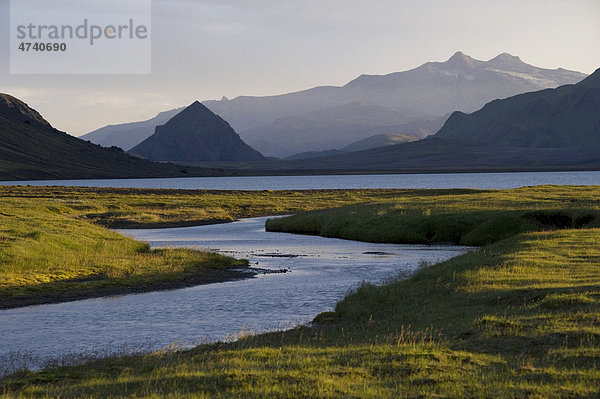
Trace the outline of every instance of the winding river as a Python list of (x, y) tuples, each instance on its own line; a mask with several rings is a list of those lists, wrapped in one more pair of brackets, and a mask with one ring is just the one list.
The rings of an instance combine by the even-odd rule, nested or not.
[(0, 311), (0, 362), (22, 362), (34, 368), (48, 360), (71, 354), (88, 353), (108, 354), (117, 351), (155, 350), (175, 343), (185, 347), (204, 342), (233, 339), (241, 333), (269, 331), (309, 322), (317, 313), (333, 309), (337, 301), (364, 282), (381, 283), (397, 277), (407, 276), (423, 263), (435, 263), (461, 254), (469, 249), (465, 247), (375, 244), (319, 237), (266, 232), (264, 228), (265, 218), (254, 218), (227, 224), (183, 228), (119, 231), (124, 234), (149, 243), (154, 247), (167, 246), (182, 246), (208, 249), (231, 256), (248, 259), (254, 267), (273, 270), (287, 269), (287, 273), (262, 274), (250, 279), (158, 292), (117, 296)]

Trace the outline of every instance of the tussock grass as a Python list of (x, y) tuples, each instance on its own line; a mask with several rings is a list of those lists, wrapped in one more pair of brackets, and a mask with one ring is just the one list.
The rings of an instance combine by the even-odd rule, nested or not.
[(231, 192), (214, 191), (94, 188), (0, 186), (0, 308), (5, 308), (115, 294), (179, 287), (248, 276), (248, 273), (231, 271), (232, 267), (244, 266), (245, 262), (237, 261), (214, 254), (182, 249), (167, 249), (150, 251), (146, 245), (124, 237), (105, 228), (143, 228), (174, 227), (229, 222), (239, 218), (291, 213), (360, 202), (376, 198), (392, 198), (398, 195), (398, 190), (342, 190)]
[(230, 271), (232, 267), (244, 266), (245, 262), (235, 261), (218, 255), (183, 249), (169, 249), (150, 251), (146, 245), (124, 237), (105, 228), (143, 228), (174, 227), (229, 222), (239, 218), (291, 213), (359, 202), (375, 198), (392, 198), (398, 196), (398, 190), (341, 190), (232, 192), (193, 190), (181, 190), (0, 186), (0, 308), (5, 308), (130, 292), (136, 292), (179, 287), (248, 276), (248, 273)]
[(378, 199), (394, 199), (407, 190), (318, 190), (296, 191), (222, 191), (100, 188), (0, 186), (0, 200), (17, 199), (21, 201), (32, 201), (57, 213), (78, 218), (111, 228), (147, 228), (178, 227), (228, 222), (241, 218), (291, 214), (309, 210), (328, 208)]

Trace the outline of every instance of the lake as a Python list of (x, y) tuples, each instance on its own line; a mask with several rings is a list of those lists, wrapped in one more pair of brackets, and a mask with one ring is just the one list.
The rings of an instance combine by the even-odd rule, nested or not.
[(329, 175), (307, 176), (261, 176), (239, 177), (200, 177), (178, 178), (140, 179), (73, 180), (20, 181), (16, 182), (0, 182), (0, 185), (43, 185), (97, 187), (144, 188), (225, 190), (296, 190), (319, 189), (396, 189), (418, 188), (429, 189), (452, 188), (505, 189), (538, 185), (600, 185), (600, 171), (583, 171), (581, 172), (526, 172), (504, 173), (463, 173), (441, 174), (395, 174), (373, 175)]
[(147, 230), (125, 230), (121, 233), (149, 243), (154, 247), (169, 246), (204, 248), (235, 257), (248, 259), (254, 267), (274, 270), (287, 269), (287, 274), (263, 274), (251, 279), (206, 285), (174, 290), (99, 298), (66, 303), (45, 305), (0, 311), (0, 364), (9, 364), (11, 359), (28, 358), (24, 363), (36, 368), (49, 359), (73, 353), (108, 353), (119, 350), (133, 351), (141, 349), (155, 350), (176, 342), (186, 347), (203, 342), (235, 338), (240, 333), (287, 328), (310, 321), (321, 312), (331, 310), (343, 296), (364, 282), (381, 283), (394, 278), (408, 276), (422, 264), (439, 262), (466, 252), (470, 248), (449, 246), (375, 244), (328, 238), (268, 232), (264, 228), (265, 218), (244, 219), (234, 223), (195, 227)]

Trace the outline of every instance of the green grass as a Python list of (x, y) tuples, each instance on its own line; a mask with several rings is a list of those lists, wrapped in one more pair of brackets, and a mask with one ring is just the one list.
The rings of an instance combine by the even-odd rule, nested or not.
[[(200, 346), (189, 351), (103, 359), (82, 366), (57, 368), (37, 373), (22, 372), (0, 381), (0, 393), (7, 397), (291, 397), (345, 397), (388, 398), (407, 397), (591, 398), (600, 397), (600, 229), (594, 228), (596, 219), (577, 224), (577, 218), (588, 215), (596, 216), (600, 187), (546, 187), (501, 191), (476, 192), (428, 191), (398, 192), (395, 197), (380, 198), (370, 204), (344, 207), (289, 219), (296, 228), (308, 225), (300, 221), (312, 220), (321, 230), (333, 220), (343, 225), (339, 232), (351, 231), (355, 238), (383, 241), (371, 224), (381, 224), (381, 234), (401, 240), (407, 232), (394, 226), (410, 219), (434, 226), (432, 235), (416, 235), (414, 241), (434, 239), (459, 230), (451, 241), (463, 242), (480, 231), (487, 233), (481, 249), (421, 270), (411, 278), (382, 286), (364, 285), (337, 304), (335, 311), (317, 316), (317, 325), (280, 332), (245, 337), (236, 342)], [(518, 227), (495, 229), (486, 225), (490, 219), (499, 224)], [(321, 233), (317, 228), (304, 232)]]
[(150, 251), (147, 245), (124, 237), (105, 228), (168, 227), (198, 225), (232, 221), (239, 218), (293, 213), (308, 210), (355, 203), (376, 198), (385, 199), (396, 197), (403, 192), (395, 190), (343, 190), (294, 192), (290, 191), (230, 192), (191, 190), (174, 190), (0, 186), (0, 309), (50, 302), (55, 302), (121, 293), (146, 291), (187, 286), (249, 276), (243, 272), (234, 272), (230, 268), (246, 265), (242, 262), (214, 254), (182, 249), (165, 249)]
[(283, 218), (268, 220), (267, 230), (334, 237), (373, 242), (400, 243), (422, 243), (449, 242), (458, 244), (480, 246), (489, 244), (522, 232), (570, 228), (600, 227), (600, 188), (594, 187), (546, 186), (507, 190), (453, 192), (447, 191), (443, 192), (416, 190), (392, 199), (385, 199), (350, 205), (333, 209), (317, 210)]
[(230, 222), (240, 218), (290, 214), (310, 210), (328, 208), (367, 201), (393, 199), (403, 195), (407, 190), (318, 190), (296, 191), (226, 191), (180, 190), (60, 187), (0, 186), (0, 201), (14, 199), (20, 202), (31, 202), (40, 207), (46, 207), (64, 215), (88, 221), (112, 228), (146, 228), (177, 227), (225, 222)]
[(7, 197), (0, 199), (0, 308), (14, 307), (40, 303), (53, 302), (127, 292), (135, 292), (177, 287), (241, 277), (242, 273), (232, 272), (227, 269), (244, 266), (248, 263), (216, 254), (187, 249), (170, 248), (151, 250), (148, 245), (120, 235), (105, 228), (63, 213), (64, 208), (50, 200), (41, 200)]
[(22, 372), (0, 382), (0, 391), (7, 397), (112, 397), (130, 396), (215, 397), (391, 397), (503, 397), (512, 398), (597, 397), (600, 393), (600, 344), (600, 276), (598, 272), (600, 253), (599, 231), (594, 229), (523, 234), (421, 271), (410, 279), (381, 287), (365, 285), (338, 304), (335, 313), (321, 316), (322, 324), (284, 332), (248, 337), (234, 343), (201, 346), (191, 351), (99, 360), (82, 367), (65, 367), (37, 373)]
[(137, 292), (179, 287), (243, 277), (248, 273), (230, 271), (232, 266), (239, 267), (246, 263), (214, 254), (182, 249), (166, 249), (150, 251), (148, 246), (110, 231), (106, 227), (115, 228), (170, 227), (229, 222), (239, 218), (293, 213), (308, 210), (355, 203), (376, 198), (384, 199), (397, 197), (401, 192), (394, 190), (343, 190), (294, 192), (290, 191), (230, 192), (191, 190), (174, 190), (0, 186), (0, 308), (6, 308), (131, 292)]

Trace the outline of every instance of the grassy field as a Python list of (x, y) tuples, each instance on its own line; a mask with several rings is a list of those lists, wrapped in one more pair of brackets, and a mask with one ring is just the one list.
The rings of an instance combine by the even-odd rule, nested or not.
[(120, 235), (103, 227), (62, 215), (58, 210), (15, 199), (3, 199), (0, 215), (0, 308), (5, 308), (120, 293), (147, 291), (243, 277), (246, 273), (227, 271), (233, 267), (245, 267), (247, 263), (211, 253), (188, 249), (176, 249), (172, 248), (151, 250), (148, 245)]
[[(22, 372), (0, 381), (0, 393), (7, 397), (292, 397), (356, 397), (379, 398), (411, 397), (593, 398), (600, 397), (600, 231), (597, 227), (600, 187), (544, 187), (502, 191), (411, 191), (367, 200), (371, 203), (299, 215), (271, 228), (295, 230), (313, 234), (338, 235), (371, 241), (418, 242), (447, 241), (486, 244), (479, 250), (421, 270), (409, 279), (378, 287), (366, 284), (337, 304), (335, 311), (319, 315), (314, 326), (248, 337), (232, 343), (200, 346), (190, 351), (98, 360), (84, 366), (58, 368), (38, 373)], [(411, 236), (399, 225), (410, 222), (418, 232)]]
[(232, 221), (238, 218), (290, 213), (357, 202), (375, 198), (387, 198), (398, 194), (392, 191), (241, 192), (220, 192), (165, 190), (106, 189), (0, 186), (0, 309), (123, 293), (149, 291), (248, 277), (249, 271), (240, 271), (247, 263), (214, 254), (185, 249), (168, 249), (150, 250), (147, 245), (122, 236), (105, 228), (164, 227), (198, 225)]
[(600, 278), (599, 274), (600, 244), (598, 229), (523, 234), (421, 271), (412, 278), (381, 287), (364, 286), (338, 304), (335, 313), (321, 315), (319, 326), (246, 338), (231, 344), (201, 346), (191, 351), (100, 360), (81, 367), (65, 367), (38, 373), (23, 372), (0, 382), (0, 391), (7, 397), (118, 397), (122, 396), (173, 397), (356, 397), (379, 398), (413, 397), (592, 398), (600, 396), (600, 341)]
[(40, 207), (45, 207), (63, 215), (88, 221), (110, 228), (150, 228), (177, 227), (228, 222), (241, 218), (291, 214), (309, 210), (327, 208), (375, 200), (392, 200), (402, 195), (406, 190), (320, 190), (298, 191), (225, 191), (93, 188), (0, 186), (0, 201), (6, 201), (11, 199), (33, 203)]
[(285, 218), (274, 219), (267, 222), (266, 230), (318, 235), (364, 241), (394, 243), (422, 243), (449, 242), (458, 244), (480, 246), (489, 244), (522, 232), (570, 228), (600, 227), (600, 187), (539, 186), (510, 190), (468, 191), (440, 190), (420, 190), (410, 191), (391, 199), (375, 199), (368, 202), (330, 209), (307, 212)]

